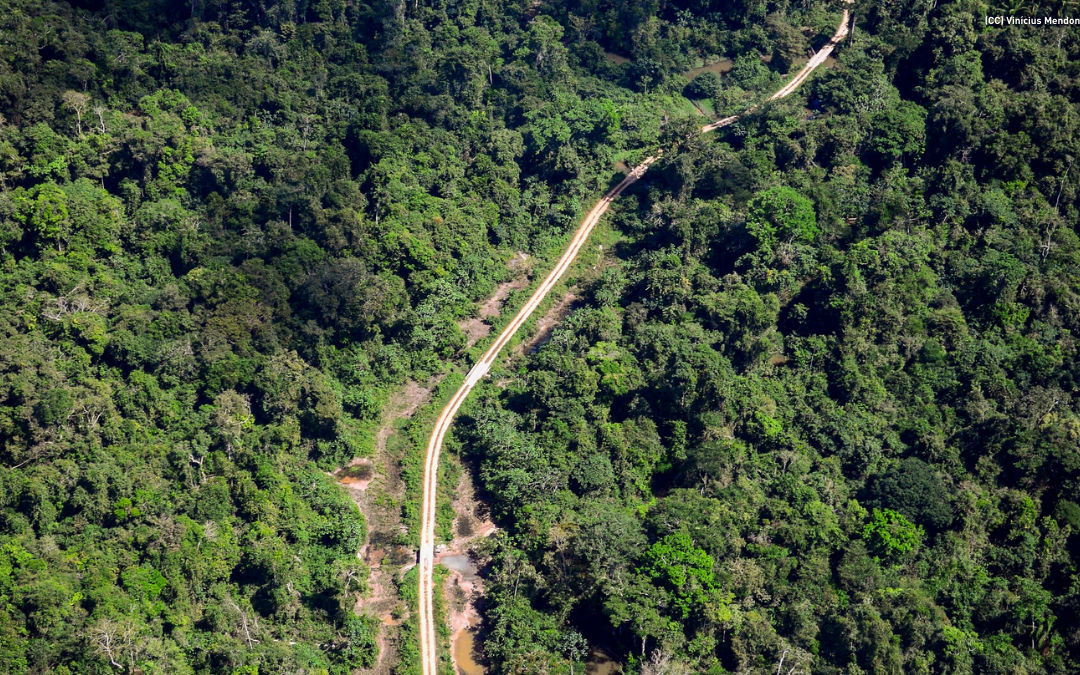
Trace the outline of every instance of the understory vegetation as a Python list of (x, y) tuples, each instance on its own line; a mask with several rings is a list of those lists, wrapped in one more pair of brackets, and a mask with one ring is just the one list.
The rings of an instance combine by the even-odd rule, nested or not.
[[(835, 32), (844, 3), (660, 1), (332, 0), (0, 0), (0, 671), (7, 673), (348, 673), (377, 664), (379, 620), (353, 609), (367, 590), (365, 517), (328, 472), (372, 451), (383, 406), (394, 389), (472, 358), (460, 323), (511, 274), (507, 262), (522, 252), (550, 261), (616, 171), (663, 147), (663, 158), (610, 211), (613, 238), (575, 308), (540, 349), (503, 364), (469, 402), (451, 444), (475, 474), (501, 531), (483, 546), (487, 594), (481, 635), (492, 673), (582, 673), (588, 643), (605, 647), (631, 673), (1070, 673), (1080, 670), (1080, 522), (1076, 328), (1079, 316), (1080, 41), (1070, 29), (988, 29), (979, 2), (863, 2), (835, 67), (720, 133), (698, 136), (705, 110), (730, 115), (758, 102)], [(730, 73), (684, 73), (731, 56)], [(406, 524), (415, 523), (416, 503), (401, 504)], [(403, 646), (397, 672), (416, 667)]]

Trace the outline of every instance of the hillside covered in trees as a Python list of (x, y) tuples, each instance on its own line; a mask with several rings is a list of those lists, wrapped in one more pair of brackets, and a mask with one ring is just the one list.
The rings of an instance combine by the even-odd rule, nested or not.
[[(521, 252), (551, 261), (580, 216), (627, 164), (663, 148), (663, 158), (611, 210), (603, 259), (578, 280), (576, 305), (543, 346), (505, 362), (467, 404), (451, 445), (476, 479), (501, 531), (479, 548), (487, 590), (481, 634), (492, 674), (582, 673), (588, 643), (602, 646), (634, 674), (1074, 673), (1080, 671), (1080, 365), (1074, 333), (1080, 323), (1080, 34), (1067, 27), (985, 27), (984, 15), (1023, 10), (968, 2), (860, 1), (838, 62), (791, 95), (708, 137), (695, 133), (708, 116), (741, 112), (761, 100), (836, 29), (842, 3), (693, 0), (189, 0), (0, 0), (0, 673), (343, 674), (376, 666), (410, 674), (414, 662), (379, 663), (378, 620), (352, 609), (369, 590), (358, 550), (369, 535), (364, 517), (328, 472), (372, 451), (374, 429), (392, 391), (469, 363), (468, 339), (459, 324), (512, 273), (507, 263)], [(684, 73), (730, 56), (731, 72)], [(396, 543), (416, 544), (407, 526)]]

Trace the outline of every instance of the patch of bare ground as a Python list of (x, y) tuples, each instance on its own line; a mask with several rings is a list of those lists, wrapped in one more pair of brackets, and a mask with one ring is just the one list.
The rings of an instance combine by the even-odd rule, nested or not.
[(391, 440), (403, 421), (409, 418), (428, 401), (441, 376), (423, 384), (410, 380), (389, 398), (384, 408), (380, 424), (375, 435), (374, 456), (370, 458), (355, 458), (346, 466), (335, 472), (336, 479), (345, 486), (365, 517), (368, 527), (368, 541), (357, 553), (369, 568), (367, 593), (355, 601), (354, 612), (377, 617), (381, 623), (377, 641), (379, 652), (377, 663), (365, 672), (374, 675), (388, 675), (397, 659), (397, 642), (396, 627), (400, 622), (401, 604), (394, 578), (414, 559), (414, 551), (393, 544), (401, 527), (400, 512), (405, 489), (400, 476), (400, 457)]
[(455, 516), (453, 523), (454, 539), (448, 546), (448, 551), (465, 552), (475, 540), (486, 537), (496, 531), (497, 527), (491, 519), (487, 505), (477, 498), (476, 490), (470, 472), (466, 470), (461, 472), (461, 476), (453, 505)]
[(456, 515), (453, 523), (454, 539), (438, 556), (436, 561), (451, 569), (443, 588), (447, 602), (448, 612), (447, 620), (451, 630), (451, 654), (455, 672), (467, 675), (479, 675), (487, 671), (483, 666), (482, 647), (476, 639), (483, 596), (483, 583), (470, 559), (470, 555), (474, 542), (495, 532), (498, 528), (492, 521), (486, 505), (478, 499), (470, 472), (462, 470), (453, 506)]
[(401, 390), (391, 397), (386, 406), (383, 417), (383, 423), (376, 435), (375, 450), (376, 458), (385, 450), (387, 441), (395, 430), (395, 424), (398, 420), (410, 418), (422, 404), (427, 403), (435, 386), (442, 377), (438, 377), (424, 386), (410, 379)]
[(491, 326), (478, 317), (472, 317), (463, 320), (458, 323), (459, 327), (466, 336), (466, 348), (471, 347), (489, 334), (491, 330)]
[(399, 622), (395, 616), (399, 603), (391, 574), (386, 573), (380, 566), (370, 566), (368, 597), (358, 599), (353, 611), (358, 614), (370, 614), (378, 617), (381, 622), (376, 640), (378, 651), (376, 663), (369, 669), (363, 672), (380, 675), (387, 675), (397, 659), (397, 643), (395, 629)]
[[(422, 384), (411, 380), (392, 395), (385, 405), (380, 425), (375, 434), (373, 458), (355, 458), (333, 474), (347, 488), (367, 521), (369, 534), (367, 542), (357, 554), (369, 566), (368, 593), (356, 601), (353, 611), (379, 617), (381, 625), (378, 637), (379, 655), (377, 663), (365, 672), (374, 675), (388, 675), (397, 660), (396, 627), (400, 622), (405, 608), (397, 593), (396, 577), (415, 564), (415, 551), (394, 544), (402, 526), (400, 516), (405, 490), (400, 475), (400, 455), (394, 436), (405, 421), (430, 400), (433, 390), (442, 376)], [(515, 279), (499, 285), (493, 295), (478, 306), (477, 317), (460, 324), (468, 336), (470, 345), (490, 332), (491, 326), (486, 321), (498, 315), (512, 292), (526, 287), (530, 281), (533, 259), (521, 252), (506, 264)], [(492, 533), (495, 527), (475, 497), (471, 482), (465, 477), (455, 503), (455, 539), (451, 546), (452, 551), (466, 551), (470, 540)], [(479, 579), (473, 575), (467, 580), (455, 571), (447, 581), (462, 594), (462, 602), (450, 606), (459, 608), (452, 621), (474, 627), (480, 621), (475, 600), (480, 597)]]
[(788, 357), (782, 354), (777, 353), (771, 355), (768, 361), (770, 365), (778, 366), (779, 365), (785, 365), (789, 361)]
[(514, 279), (498, 285), (494, 294), (477, 307), (477, 315), (463, 320), (458, 325), (467, 337), (467, 346), (471, 347), (477, 342), (490, 334), (492, 327), (489, 320), (500, 315), (503, 307), (511, 292), (527, 287), (531, 278), (531, 260), (525, 253), (519, 253), (506, 266), (516, 275)]
[(574, 307), (574, 303), (579, 297), (572, 292), (568, 290), (561, 298), (538, 319), (533, 337), (519, 344), (514, 350), (518, 354), (535, 352), (549, 340), (556, 325), (564, 319)]

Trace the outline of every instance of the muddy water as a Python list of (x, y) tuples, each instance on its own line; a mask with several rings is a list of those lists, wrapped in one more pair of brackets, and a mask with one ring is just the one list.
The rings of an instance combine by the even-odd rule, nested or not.
[[(475, 627), (478, 622), (478, 618), (474, 613), (469, 619), (469, 625), (458, 630), (452, 635), (452, 644), (453, 658), (457, 671), (457, 675), (482, 675), (486, 674), (486, 668), (477, 661), (477, 647), (475, 637)], [(477, 568), (468, 555), (444, 555), (437, 562), (443, 566), (460, 574), (463, 581), (477, 580)]]
[(590, 648), (588, 659), (586, 663), (586, 675), (615, 675), (622, 672), (620, 664), (608, 653), (600, 647), (594, 646)]
[(733, 63), (731, 59), (724, 58), (716, 62), (690, 70), (685, 73), (686, 79), (691, 80), (705, 72), (714, 72), (720, 74), (728, 72), (732, 69)]
[(449, 569), (460, 572), (465, 579), (468, 580), (476, 578), (477, 569), (470, 559), (468, 555), (446, 555), (439, 559), (439, 563)]
[(627, 57), (617, 54), (613, 52), (604, 52), (607, 59), (618, 65), (629, 62), (631, 59)]
[(374, 471), (372, 459), (358, 459), (353, 460), (349, 465), (337, 472), (337, 476), (340, 483), (348, 487), (363, 490), (367, 489), (374, 477)]
[[(792, 60), (792, 66), (790, 74), (794, 73), (810, 60), (806, 57), (800, 57)], [(833, 56), (829, 55), (825, 60), (820, 67), (829, 68), (833, 67), (837, 63), (837, 59)]]
[[(475, 635), (475, 628), (471, 625), (457, 631), (452, 637), (453, 660), (456, 666), (456, 675), (486, 675), (487, 671), (485, 667), (477, 661), (478, 657)], [(618, 675), (623, 672), (620, 664), (607, 652), (602, 648), (593, 645), (589, 652), (585, 671), (585, 675)]]
[(484, 667), (476, 661), (475, 646), (475, 635), (471, 629), (462, 629), (453, 636), (453, 655), (458, 675), (483, 675), (487, 672)]

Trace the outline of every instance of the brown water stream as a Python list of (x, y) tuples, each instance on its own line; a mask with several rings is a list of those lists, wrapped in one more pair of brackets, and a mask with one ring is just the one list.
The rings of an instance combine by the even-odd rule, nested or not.
[(588, 659), (586, 663), (586, 675), (615, 675), (622, 672), (621, 665), (607, 652), (602, 647), (594, 646), (590, 648)]
[(704, 72), (714, 72), (720, 74), (728, 72), (733, 68), (733, 60), (725, 58), (716, 62), (692, 69), (686, 72), (685, 75), (688, 80), (692, 80)]

